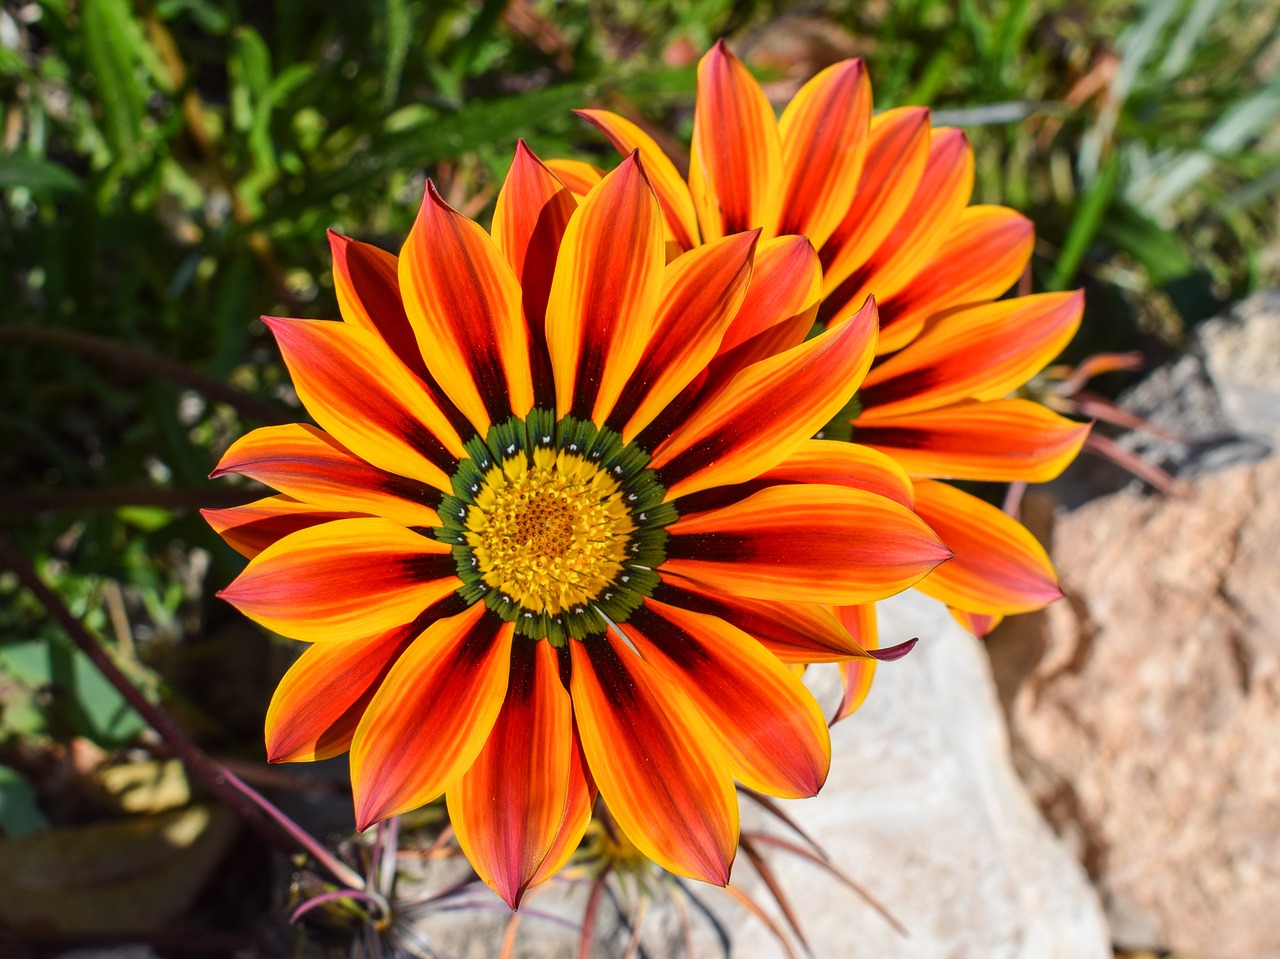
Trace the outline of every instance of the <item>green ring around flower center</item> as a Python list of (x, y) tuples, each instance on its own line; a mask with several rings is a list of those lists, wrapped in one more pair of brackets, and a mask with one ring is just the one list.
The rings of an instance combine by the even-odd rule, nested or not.
[(626, 620), (659, 583), (655, 569), (665, 560), (666, 526), (678, 517), (654, 471), (648, 468), (649, 454), (613, 431), (570, 416), (557, 421), (550, 410), (534, 409), (524, 418), (513, 417), (464, 443), (467, 453), (452, 477), (454, 495), (443, 497), (438, 509), (442, 525), (435, 530), (436, 539), (450, 544), (462, 586), (458, 591), (468, 603), (481, 601), (524, 635), (560, 646), (569, 638), (584, 639)]

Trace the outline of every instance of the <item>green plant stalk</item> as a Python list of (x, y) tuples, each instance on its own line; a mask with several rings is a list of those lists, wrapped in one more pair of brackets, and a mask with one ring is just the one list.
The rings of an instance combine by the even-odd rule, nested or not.
[(163, 708), (150, 702), (117, 666), (97, 639), (71, 612), (58, 594), (44, 583), (32, 565), (7, 537), (0, 533), (0, 567), (8, 567), (45, 607), (76, 645), (153, 729), (193, 775), (200, 779), (211, 792), (270, 842), (298, 848), (308, 853), (341, 883), (350, 889), (363, 890), (366, 885), (363, 879), (264, 797), (229, 770), (216, 763), (195, 744)]

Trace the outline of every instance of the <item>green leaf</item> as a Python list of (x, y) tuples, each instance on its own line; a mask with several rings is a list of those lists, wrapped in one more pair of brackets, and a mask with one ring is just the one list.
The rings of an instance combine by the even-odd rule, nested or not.
[(16, 770), (0, 764), (0, 831), (11, 837), (21, 837), (48, 828), (49, 822), (37, 806), (35, 793), (31, 786)]
[(75, 731), (106, 747), (115, 747), (132, 739), (147, 726), (141, 717), (82, 652), (56, 642), (30, 641), (0, 646), (0, 669), (26, 685), (36, 688), (53, 687), (53, 703), (46, 711), (59, 710)]
[(1047, 286), (1049, 290), (1063, 290), (1073, 280), (1086, 252), (1093, 241), (1112, 200), (1116, 187), (1120, 166), (1118, 154), (1113, 153), (1082, 195), (1075, 215)]
[(24, 187), (34, 192), (65, 193), (78, 193), (83, 187), (82, 181), (73, 173), (55, 162), (42, 158), (17, 154), (0, 154), (0, 188)]
[(125, 506), (117, 510), (117, 515), (121, 520), (134, 526), (146, 532), (153, 532), (164, 527), (173, 521), (174, 515), (171, 511), (160, 507), (136, 506)]
[(133, 146), (139, 138), (141, 121), (145, 113), (148, 92), (140, 76), (138, 55), (142, 34), (126, 0), (86, 0), (82, 13), (83, 33), (86, 57), (102, 104), (105, 139), (118, 154)]
[(1175, 232), (1167, 229), (1127, 204), (1118, 203), (1100, 226), (1098, 235), (1143, 263), (1154, 285), (1161, 286), (1193, 272), (1194, 262), (1184, 243)]

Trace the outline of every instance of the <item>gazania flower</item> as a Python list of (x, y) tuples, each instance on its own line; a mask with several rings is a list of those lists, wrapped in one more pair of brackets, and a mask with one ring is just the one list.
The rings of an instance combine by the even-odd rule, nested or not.
[[(311, 760), (349, 751), (359, 827), (444, 796), (461, 845), (481, 876), (514, 907), (527, 887), (552, 875), (581, 839), (596, 791), (636, 847), (673, 872), (719, 884), (727, 882), (739, 830), (734, 780), (773, 796), (812, 796), (826, 778), (830, 748), (822, 713), (787, 664), (865, 656), (820, 604), (866, 604), (909, 586), (951, 554), (904, 503), (905, 489), (880, 456), (810, 439), (846, 402), (875, 355), (875, 304), (834, 319), (828, 332), (806, 341), (803, 329), (778, 336), (796, 291), (752, 281), (758, 233), (735, 233), (666, 261), (660, 205), (634, 155), (579, 200), (522, 145), (498, 200), (492, 235), (448, 207), (431, 186), (400, 257), (333, 235), (334, 277), (344, 322), (268, 319), (302, 402), (318, 424), (262, 428), (234, 443), (215, 472), (249, 475), (280, 492), (244, 508), (206, 512), (213, 526), (252, 560), (221, 595), (266, 628), (312, 644), (282, 680), (266, 717), (267, 752), (273, 761)], [(811, 283), (821, 274), (808, 241), (783, 237), (767, 248), (808, 263)]]
[[(720, 42), (700, 61), (688, 184), (653, 139), (632, 121), (602, 110), (580, 110), (624, 155), (638, 149), (654, 184), (664, 213), (669, 256), (736, 232), (759, 228), (764, 245), (774, 234), (803, 234), (817, 247), (823, 270), (820, 294), (810, 306), (826, 328), (870, 294), (879, 302), (881, 328), (875, 362), (848, 410), (823, 434), (852, 440), (892, 457), (914, 480), (914, 506), (958, 555), (919, 585), (922, 591), (948, 602), (971, 627), (986, 629), (1000, 616), (1039, 608), (1061, 595), (1049, 560), (1035, 539), (1016, 521), (939, 479), (1041, 482), (1054, 477), (1076, 456), (1088, 429), (1026, 399), (1007, 398), (1064, 348), (1078, 325), (1083, 304), (1080, 292), (998, 300), (1024, 272), (1033, 248), (1033, 225), (1003, 206), (970, 205), (974, 158), (963, 132), (932, 126), (925, 108), (894, 109), (873, 117), (871, 85), (861, 59), (838, 62), (807, 82), (778, 118), (747, 69)], [(846, 613), (847, 624), (874, 645), (874, 613)], [(583, 189), (599, 175), (583, 164), (555, 165)]]

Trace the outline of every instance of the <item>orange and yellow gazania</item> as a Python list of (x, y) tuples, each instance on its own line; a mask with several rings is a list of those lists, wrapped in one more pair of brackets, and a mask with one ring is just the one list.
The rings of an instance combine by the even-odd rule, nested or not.
[(348, 751), (359, 827), (444, 796), (459, 842), (479, 873), (513, 908), (528, 887), (554, 874), (581, 840), (597, 793), (632, 843), (670, 871), (715, 883), (727, 883), (739, 831), (734, 781), (778, 797), (812, 796), (824, 782), (831, 752), (824, 716), (789, 664), (866, 657), (825, 605), (867, 604), (910, 586), (952, 554), (912, 510), (906, 476), (879, 452), (811, 437), (845, 405), (871, 365), (878, 332), (873, 301), (839, 315), (819, 337), (794, 322), (794, 298), (813, 291), (759, 279), (763, 263), (805, 261), (816, 284), (818, 259), (807, 239), (730, 231), (668, 261), (660, 203), (636, 154), (579, 198), (522, 144), (498, 200), (491, 234), (450, 208), (430, 186), (400, 257), (333, 234), (334, 278), (343, 321), (268, 319), (302, 402), (317, 424), (262, 428), (235, 442), (214, 472), (248, 475), (280, 492), (241, 508), (205, 511), (210, 523), (251, 562), (221, 595), (266, 628), (311, 644), (281, 681), (266, 718), (270, 760), (314, 760)]
[[(1022, 525), (981, 500), (939, 479), (1042, 482), (1056, 476), (1077, 454), (1089, 429), (1038, 404), (1012, 395), (1068, 344), (1080, 322), (1084, 299), (1079, 291), (1000, 299), (1026, 270), (1035, 238), (1031, 222), (1009, 208), (971, 204), (974, 156), (962, 131), (932, 127), (928, 110), (908, 106), (873, 116), (871, 86), (862, 60), (845, 60), (826, 69), (806, 83), (778, 117), (749, 71), (720, 42), (700, 61), (688, 183), (650, 135), (628, 119), (602, 110), (579, 110), (625, 155), (638, 149), (657, 191), (664, 214), (668, 255), (675, 256), (741, 230), (761, 229), (757, 276), (768, 272), (779, 289), (809, 289), (806, 263), (769, 256), (771, 236), (803, 234), (818, 250), (822, 273), (809, 298), (793, 304), (797, 326), (815, 320), (828, 329), (855, 305), (874, 294), (881, 324), (875, 361), (844, 416), (825, 427), (825, 436), (842, 435), (893, 458), (912, 478), (914, 508), (958, 555), (918, 585), (923, 592), (947, 602), (961, 620), (981, 634), (1004, 615), (1038, 609), (1061, 595), (1051, 563), (1042, 547)], [(848, 685), (843, 714), (862, 701), (874, 662), (846, 666)], [(876, 644), (874, 609), (845, 609), (841, 617), (866, 646)], [(552, 165), (582, 191), (601, 175), (585, 162), (554, 161)]]

